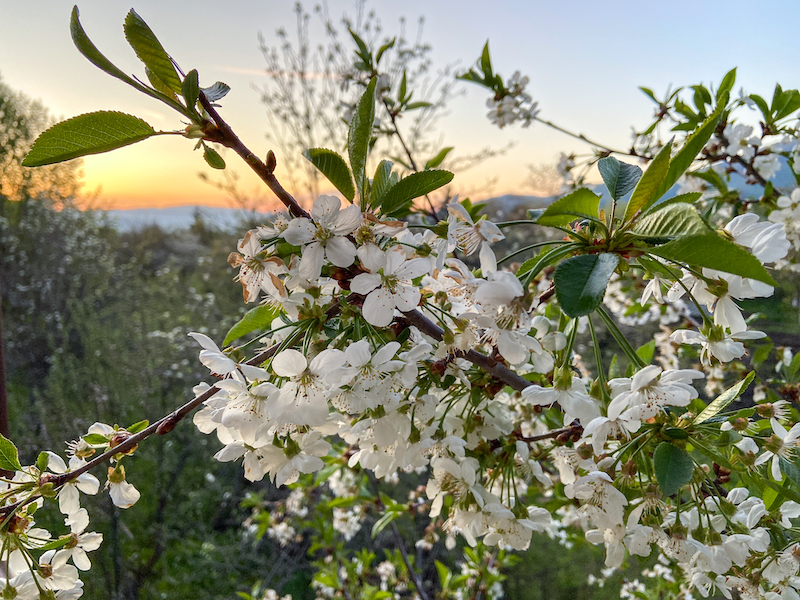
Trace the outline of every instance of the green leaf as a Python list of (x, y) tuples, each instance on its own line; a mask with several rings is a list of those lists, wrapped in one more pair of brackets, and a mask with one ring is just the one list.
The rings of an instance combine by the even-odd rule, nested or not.
[(199, 79), (197, 70), (193, 69), (186, 76), (182, 84), (181, 90), (187, 106), (190, 110), (194, 110), (198, 100), (200, 92)]
[(724, 76), (716, 92), (715, 96), (717, 101), (719, 101), (723, 94), (728, 93), (731, 91), (735, 82), (737, 69), (733, 68)]
[(689, 192), (687, 193), (681, 194), (665, 199), (661, 199), (654, 205), (649, 207), (643, 214), (650, 214), (656, 210), (659, 210), (667, 205), (679, 203), (692, 204), (702, 196), (702, 192)]
[(218, 152), (204, 143), (203, 146), (204, 154), (204, 158), (208, 165), (215, 169), (223, 170), (226, 166), (225, 162)]
[(8, 471), (17, 471), (22, 469), (19, 461), (17, 448), (12, 442), (0, 434), (0, 469)]
[(391, 511), (385, 513), (382, 517), (377, 520), (373, 526), (371, 532), (372, 537), (374, 538), (386, 527), (403, 515), (404, 513), (397, 511)]
[(145, 429), (149, 426), (149, 420), (143, 420), (133, 424), (127, 428), (127, 431), (132, 434), (137, 433)]
[(41, 451), (38, 456), (36, 463), (36, 467), (41, 471), (45, 471), (49, 463), (50, 455), (45, 451)]
[[(800, 494), (799, 494), (790, 488), (784, 487), (768, 478), (759, 480), (765, 485), (771, 488), (777, 492), (784, 495), (792, 501), (800, 503)], [(793, 473), (793, 475), (797, 476), (797, 467), (787, 461), (781, 457), (779, 457), (779, 464), (782, 470), (783, 470), (785, 462), (789, 465), (788, 470)], [(794, 482), (790, 476), (789, 480)], [(783, 472), (788, 475), (787, 471), (783, 471)]]
[(689, 433), (685, 429), (677, 427), (666, 427), (663, 431), (666, 436), (672, 439), (689, 439)]
[(634, 217), (639, 210), (643, 211), (653, 204), (657, 201), (656, 191), (660, 188), (668, 170), (672, 146), (672, 140), (670, 140), (655, 157), (639, 180), (635, 189), (628, 203), (625, 213), (624, 220), (627, 221)]
[(256, 330), (264, 330), (269, 327), (273, 320), (277, 318), (280, 314), (280, 310), (270, 306), (262, 305), (249, 310), (242, 319), (233, 326), (226, 335), (222, 346), (226, 346), (235, 340)]
[(604, 182), (611, 195), (614, 200), (618, 200), (624, 196), (634, 188), (642, 175), (642, 170), (637, 166), (621, 162), (613, 157), (609, 156), (599, 160), (597, 165)]
[(349, 129), (348, 142), (348, 151), (350, 163), (363, 208), (366, 200), (364, 194), (366, 161), (373, 128), (376, 78), (373, 77), (359, 101), (353, 114)]
[(653, 359), (655, 351), (655, 340), (651, 340), (643, 345), (639, 347), (636, 351), (637, 356), (646, 364), (650, 364)]
[(152, 127), (141, 119), (127, 114), (110, 111), (101, 111), (78, 116), (57, 124), (43, 132), (36, 140), (22, 164), (29, 167), (52, 164), (88, 155), (106, 152), (138, 142), (156, 134)]
[(80, 52), (85, 57), (93, 64), (108, 74), (125, 82), (142, 92), (151, 95), (149, 90), (144, 86), (133, 79), (108, 60), (96, 47), (87, 36), (79, 20), (79, 12), (77, 6), (74, 6), (71, 15), (70, 27), (72, 40)]
[(765, 100), (760, 96), (755, 94), (751, 94), (750, 97), (760, 110), (765, 119), (768, 124), (773, 122), (770, 110)]
[(402, 179), (389, 189), (382, 198), (380, 209), (383, 216), (389, 216), (408, 207), (413, 200), (431, 192), (449, 183), (454, 177), (453, 173), (443, 170), (429, 170), (412, 174)]
[(598, 219), (600, 197), (587, 188), (581, 188), (552, 203), (539, 217), (536, 222), (541, 225), (557, 227), (565, 226), (580, 217), (586, 217), (592, 219)]
[(685, 235), (694, 235), (713, 234), (712, 230), (703, 220), (695, 208), (691, 205), (683, 203), (676, 203), (665, 206), (638, 219), (630, 230), (634, 234), (641, 237), (658, 240), (669, 240)]
[(125, 18), (124, 27), (125, 36), (138, 57), (157, 77), (176, 93), (182, 93), (182, 85), (172, 60), (149, 27), (132, 8)]
[(717, 107), (704, 123), (697, 128), (686, 140), (683, 146), (671, 160), (665, 177), (654, 195), (656, 199), (664, 195), (677, 181), (680, 177), (689, 167), (711, 137), (727, 103), (727, 93), (718, 102)]
[(618, 264), (619, 259), (618, 255), (609, 253), (575, 256), (564, 261), (557, 266), (554, 275), (554, 280), (557, 298), (564, 312), (572, 318), (590, 314), (602, 303), (608, 282)]
[(145, 72), (152, 86), (156, 91), (161, 93), (169, 97), (173, 100), (177, 101), (177, 95), (164, 82), (160, 80), (156, 74), (152, 72), (149, 68), (145, 67)]
[(379, 206), (383, 198), (390, 188), (394, 186), (398, 181), (397, 174), (393, 175), (392, 171), (393, 163), (388, 160), (382, 160), (377, 168), (373, 179), (371, 191), (371, 204), (372, 208)]
[(707, 234), (683, 236), (663, 245), (651, 248), (649, 252), (666, 259), (696, 266), (704, 267), (758, 280), (773, 286), (778, 286), (757, 258), (747, 250), (720, 236), (712, 232)]
[(355, 191), (349, 169), (343, 158), (337, 153), (331, 150), (319, 148), (315, 148), (304, 151), (303, 156), (307, 159), (318, 169), (319, 169), (344, 197), (352, 203), (355, 196)]
[(755, 376), (755, 372), (751, 371), (745, 378), (722, 393), (710, 403), (706, 407), (693, 421), (693, 424), (699, 424), (708, 420), (716, 415), (723, 410), (740, 396), (749, 386)]
[(690, 455), (683, 449), (664, 440), (656, 449), (653, 455), (653, 465), (657, 481), (664, 495), (671, 496), (692, 479), (694, 465)]
[(425, 170), (433, 169), (439, 166), (443, 162), (446, 157), (453, 149), (453, 147), (447, 147), (442, 149), (439, 153), (428, 161), (425, 165)]
[(753, 368), (758, 368), (767, 360), (774, 346), (774, 345), (768, 338), (766, 343), (759, 346), (759, 347), (752, 351), (751, 364)]
[(487, 41), (482, 51), (479, 63), (482, 70), (487, 80), (493, 77), (493, 73), (492, 68), (489, 50), (489, 42)]
[(799, 108), (800, 108), (800, 93), (796, 90), (788, 90), (783, 92), (782, 101), (780, 106), (781, 107), (775, 110), (775, 119), (776, 121), (784, 118), (788, 116)]
[(378, 65), (384, 53), (395, 45), (396, 41), (396, 38), (392, 38), (389, 42), (385, 43), (377, 52), (375, 61), (376, 65)]
[(566, 244), (557, 246), (553, 248), (543, 250), (540, 254), (529, 259), (522, 263), (517, 272), (518, 277), (525, 275), (529, 280), (536, 276), (542, 269), (562, 258), (575, 251), (575, 244)]
[(800, 469), (792, 462), (779, 455), (778, 461), (781, 472), (789, 478), (789, 479), (795, 486), (800, 487)]

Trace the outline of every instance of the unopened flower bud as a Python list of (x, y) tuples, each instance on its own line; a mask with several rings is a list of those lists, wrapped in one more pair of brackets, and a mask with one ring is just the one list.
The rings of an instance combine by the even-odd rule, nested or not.
[(202, 139), (205, 134), (202, 126), (194, 123), (187, 126), (185, 130), (185, 137), (192, 139)]

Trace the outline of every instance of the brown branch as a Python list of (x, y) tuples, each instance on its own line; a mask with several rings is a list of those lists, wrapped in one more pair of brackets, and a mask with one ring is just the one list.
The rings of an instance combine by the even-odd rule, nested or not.
[[(520, 391), (530, 386), (531, 382), (523, 378), (497, 361), (474, 350), (460, 353), (461, 357), (476, 365), (497, 379), (516, 390)], [(443, 339), (444, 331), (417, 310), (413, 310), (404, 313), (406, 319), (423, 333), (439, 341)]]
[(266, 164), (259, 159), (253, 152), (248, 149), (218, 113), (202, 91), (199, 98), (202, 106), (215, 122), (204, 130), (206, 140), (218, 143), (235, 151), (275, 194), (294, 216), (299, 217), (310, 218), (309, 213), (302, 208), (299, 204), (281, 185), (273, 173), (276, 163), (275, 155), (271, 150), (268, 154)]
[(558, 436), (570, 437), (581, 434), (583, 431), (583, 427), (579, 424), (574, 424), (570, 426), (560, 429), (552, 430), (546, 433), (527, 437), (519, 435), (515, 435), (517, 440), (527, 443), (531, 443), (560, 437)]
[[(124, 454), (133, 449), (142, 441), (149, 437), (154, 433), (161, 435), (168, 433), (183, 419), (197, 407), (217, 393), (221, 389), (213, 385), (202, 394), (187, 402), (178, 409), (156, 421), (140, 432), (131, 435), (114, 447), (92, 459), (73, 471), (49, 477), (47, 481), (56, 489), (75, 479), (81, 475), (120, 454)], [(276, 343), (245, 363), (252, 366), (260, 365), (276, 353), (281, 345)], [(40, 498), (42, 494), (35, 494), (29, 497), (7, 506), (0, 507), (0, 515), (5, 515)]]

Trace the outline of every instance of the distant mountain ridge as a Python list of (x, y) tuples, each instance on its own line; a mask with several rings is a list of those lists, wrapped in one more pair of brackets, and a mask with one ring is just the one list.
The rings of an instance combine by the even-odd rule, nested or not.
[[(228, 231), (233, 231), (242, 227), (242, 223), (252, 217), (253, 213), (242, 209), (199, 205), (187, 205), (159, 208), (153, 208), (122, 210), (107, 210), (104, 214), (119, 231), (130, 231), (144, 228), (155, 225), (167, 230), (176, 230), (188, 228), (194, 223), (197, 216), (201, 217), (206, 223)], [(272, 213), (255, 213), (263, 215), (266, 220)]]
[[(131, 231), (155, 225), (168, 230), (178, 230), (190, 227), (198, 215), (208, 224), (230, 231), (240, 229), (245, 221), (252, 220), (253, 213), (242, 209), (196, 205), (187, 205), (161, 208), (154, 208), (123, 210), (109, 210), (104, 213), (112, 224), (120, 231)], [(491, 214), (505, 219), (514, 214), (524, 215), (527, 209), (547, 206), (554, 198), (508, 194), (484, 201)], [(273, 213), (255, 213), (267, 220)]]

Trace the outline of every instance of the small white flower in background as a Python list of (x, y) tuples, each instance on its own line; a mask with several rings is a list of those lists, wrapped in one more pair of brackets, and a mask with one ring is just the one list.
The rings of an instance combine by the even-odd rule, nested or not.
[(322, 438), (322, 434), (318, 432), (312, 432), (307, 434), (296, 435), (288, 439), (286, 448), (282, 448), (269, 444), (260, 450), (262, 467), (269, 473), (276, 486), (288, 485), (297, 481), (301, 473), (312, 473), (321, 469), (325, 465), (320, 457), (327, 455), (332, 445)]
[(771, 153), (772, 154), (756, 156), (753, 163), (753, 166), (764, 179), (769, 180), (775, 177), (775, 176), (781, 168), (781, 164), (779, 155)]
[(756, 150), (760, 145), (761, 141), (759, 137), (753, 135), (753, 127), (748, 125), (738, 124), (728, 124), (722, 133), (728, 142), (726, 152), (730, 155), (738, 155), (748, 161), (753, 158)]
[(340, 267), (348, 267), (353, 264), (356, 256), (356, 248), (347, 236), (354, 232), (362, 222), (362, 216), (359, 207), (353, 204), (341, 210), (341, 200), (334, 196), (322, 196), (316, 199), (311, 211), (312, 220), (305, 218), (295, 218), (291, 220), (288, 227), (281, 234), (285, 241), (296, 246), (304, 246), (299, 267), (299, 274), (302, 278), (313, 281), (319, 278), (325, 257), (334, 265)]
[(777, 419), (773, 418), (770, 421), (773, 433), (764, 443), (764, 452), (755, 461), (756, 466), (760, 465), (772, 459), (771, 466), (771, 473), (773, 478), (778, 481), (782, 481), (783, 477), (780, 467), (779, 458), (791, 460), (798, 445), (798, 438), (800, 438), (800, 423), (795, 424), (788, 432), (780, 423)]
[(705, 365), (711, 365), (711, 359), (715, 358), (724, 363), (729, 362), (744, 355), (745, 351), (744, 345), (740, 340), (759, 339), (767, 336), (763, 332), (751, 330), (732, 333), (723, 333), (720, 326), (715, 326), (705, 333), (691, 330), (676, 330), (670, 335), (670, 339), (680, 344), (701, 345), (701, 362)]
[(475, 223), (465, 208), (457, 202), (453, 201), (447, 205), (448, 215), (448, 240), (452, 250), (454, 247), (468, 256), (479, 250), (481, 269), (483, 276), (497, 270), (496, 256), (489, 245), (505, 238), (504, 233), (493, 223), (484, 217)]

